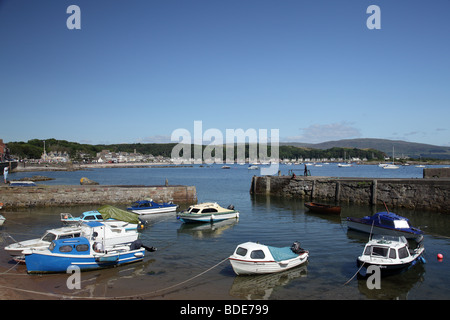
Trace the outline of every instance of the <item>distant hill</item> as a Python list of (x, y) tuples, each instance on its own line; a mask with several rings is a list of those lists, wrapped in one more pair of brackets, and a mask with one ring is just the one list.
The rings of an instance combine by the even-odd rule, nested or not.
[[(422, 158), (441, 159), (450, 160), (450, 147), (439, 146), (408, 142), (397, 140), (375, 139), (346, 139), (348, 140), (330, 141), (316, 144), (300, 143), (280, 143), (279, 157), (283, 159), (304, 158), (328, 158), (353, 157), (366, 158), (370, 160), (379, 159), (383, 159), (383, 153), (387, 156), (392, 156), (393, 146), (395, 149), (395, 156), (398, 157), (406, 156), (417, 159)], [(73, 160), (82, 157), (93, 158), (97, 152), (107, 149), (113, 152), (135, 152), (157, 156), (170, 157), (172, 150), (176, 144), (174, 143), (165, 143), (159, 144), (155, 143), (143, 144), (139, 143), (125, 144), (97, 145), (82, 144), (61, 140), (57, 140), (53, 139), (46, 139), (46, 151), (63, 151), (68, 153)], [(26, 142), (11, 142), (7, 144), (11, 154), (21, 158), (38, 159), (40, 158), (44, 149), (44, 144), (43, 140), (33, 139)], [(246, 157), (248, 157), (248, 144), (246, 147)], [(191, 154), (195, 154), (192, 149)], [(225, 149), (223, 154), (226, 154)]]
[(287, 145), (299, 147), (322, 149), (329, 149), (335, 147), (346, 148), (369, 149), (373, 149), (381, 151), (385, 153), (389, 156), (392, 156), (392, 152), (394, 147), (396, 157), (407, 156), (414, 158), (419, 158), (450, 159), (450, 147), (439, 146), (419, 143), (409, 142), (398, 140), (363, 138), (365, 139), (347, 139), (335, 141), (329, 141), (317, 144), (299, 143), (280, 143), (280, 145)]

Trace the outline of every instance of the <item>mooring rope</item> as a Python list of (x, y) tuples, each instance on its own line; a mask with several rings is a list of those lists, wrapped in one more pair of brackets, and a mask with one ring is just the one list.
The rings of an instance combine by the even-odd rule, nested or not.
[(343, 284), (343, 286), (347, 285), (348, 283), (354, 279), (354, 278), (360, 271), (363, 267), (365, 263), (364, 261), (360, 267), (356, 272), (348, 281)]
[[(95, 300), (118, 299), (127, 299), (138, 298), (146, 296), (153, 295), (157, 293), (169, 290), (189, 282), (199, 277), (220, 265), (228, 259), (228, 257), (211, 267), (190, 278), (165, 288), (160, 289), (145, 293), (132, 295), (111, 297), (81, 297), (65, 294), (61, 294), (44, 292), (25, 289), (11, 287), (9, 286), (0, 285), (0, 288), (8, 289), (22, 292), (26, 293), (42, 295), (63, 299), (85, 299), (89, 300), (90, 299)], [(6, 273), (14, 267), (18, 265), (16, 264), (11, 268), (4, 273)]]

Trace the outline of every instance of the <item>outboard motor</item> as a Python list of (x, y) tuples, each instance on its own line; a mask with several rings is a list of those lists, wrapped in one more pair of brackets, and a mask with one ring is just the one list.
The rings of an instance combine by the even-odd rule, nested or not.
[(140, 249), (143, 245), (142, 241), (140, 240), (136, 240), (131, 243), (130, 248), (131, 250), (135, 250)]
[(305, 250), (301, 248), (300, 243), (301, 242), (296, 241), (292, 244), (291, 249), (292, 251), (297, 254), (303, 253)]

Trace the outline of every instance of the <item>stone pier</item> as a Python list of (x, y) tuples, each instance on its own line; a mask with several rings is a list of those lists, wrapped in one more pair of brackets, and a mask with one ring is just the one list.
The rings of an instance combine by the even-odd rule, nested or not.
[(177, 204), (192, 204), (197, 202), (196, 186), (168, 185), (170, 186), (127, 186), (129, 185), (116, 186), (98, 185), (94, 186), (84, 185), (40, 185), (29, 187), (16, 187), (4, 186), (0, 187), (0, 201), (4, 204), (4, 208), (18, 208), (44, 206), (94, 205), (113, 204), (127, 204), (139, 200), (150, 198), (157, 202), (166, 202), (171, 201)]
[(389, 208), (400, 207), (411, 209), (420, 209), (450, 213), (450, 178), (410, 179), (347, 178), (327, 177), (298, 177), (293, 178), (289, 176), (253, 176), (250, 190), (250, 194), (261, 194), (302, 199), (306, 201), (313, 201), (329, 203), (350, 203), (380, 205), (386, 204)]

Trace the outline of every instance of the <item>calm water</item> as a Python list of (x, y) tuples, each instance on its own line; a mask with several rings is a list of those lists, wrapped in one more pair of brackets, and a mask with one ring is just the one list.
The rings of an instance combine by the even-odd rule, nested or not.
[[(25, 266), (15, 266), (4, 251), (0, 252), (0, 272), (9, 271), (1, 277), (9, 286), (30, 290), (26, 292), (14, 292), (12, 298), (23, 298), (54, 299), (59, 296), (40, 295), (35, 292), (81, 297), (102, 298), (106, 297), (156, 299), (269, 299), (285, 300), (300, 299), (450, 299), (450, 281), (448, 263), (450, 255), (450, 217), (439, 213), (405, 210), (392, 210), (411, 219), (412, 224), (421, 228), (427, 233), (424, 239), (426, 264), (417, 266), (400, 275), (381, 279), (381, 290), (369, 290), (364, 280), (351, 279), (357, 271), (356, 259), (361, 253), (368, 235), (347, 231), (345, 216), (363, 216), (385, 209), (352, 205), (343, 207), (341, 217), (333, 217), (311, 214), (304, 208), (303, 201), (296, 199), (287, 200), (274, 197), (252, 197), (249, 193), (251, 177), (260, 172), (243, 166), (235, 165), (229, 170), (223, 170), (219, 164), (210, 167), (172, 168), (134, 168), (96, 169), (87, 171), (16, 173), (10, 174), (11, 180), (37, 174), (56, 178), (43, 184), (79, 184), (80, 177), (87, 177), (105, 185), (110, 184), (148, 185), (163, 184), (167, 178), (170, 184), (196, 185), (199, 202), (214, 201), (225, 207), (232, 203), (241, 213), (239, 221), (227, 221), (211, 225), (185, 225), (175, 218), (175, 213), (155, 215), (148, 219), (148, 226), (140, 233), (144, 244), (157, 247), (158, 251), (154, 253), (147, 253), (144, 262), (126, 266), (82, 273), (82, 289), (73, 291), (66, 288), (67, 274), (36, 276), (27, 275)], [(310, 258), (307, 265), (278, 274), (255, 276), (236, 276), (226, 258), (231, 255), (237, 245), (247, 241), (256, 241), (275, 246), (289, 246), (295, 241), (300, 241), (303, 247), (310, 251)], [(90, 207), (68, 207), (64, 208), (40, 208), (1, 213), (8, 219), (0, 231), (9, 234), (18, 241), (40, 236), (46, 229), (60, 226), (59, 213), (64, 211), (77, 215), (86, 210), (97, 209)], [(339, 168), (333, 164), (309, 168), (312, 174), (322, 176), (422, 178), (422, 169), (413, 166), (392, 170), (384, 170), (376, 166), (356, 166), (349, 168)], [(283, 166), (279, 169), (286, 175), (290, 169), (298, 169), (298, 175), (304, 171), (302, 166)], [(444, 257), (442, 263), (436, 260), (437, 253), (442, 253)]]

